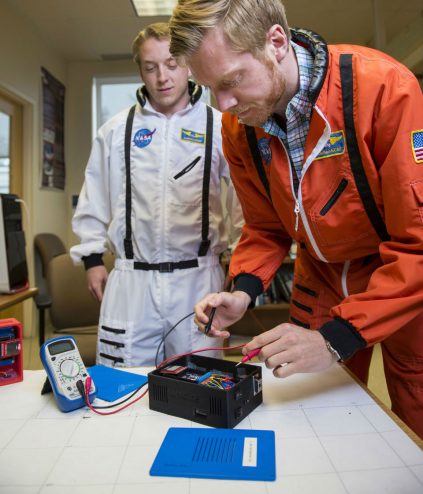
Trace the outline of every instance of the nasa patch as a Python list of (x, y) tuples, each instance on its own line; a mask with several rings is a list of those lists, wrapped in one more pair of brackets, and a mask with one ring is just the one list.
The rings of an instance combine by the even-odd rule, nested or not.
[(334, 156), (343, 154), (345, 151), (345, 137), (344, 132), (345, 131), (342, 130), (331, 133), (329, 139), (323, 149), (315, 159), (317, 160)]
[(269, 140), (264, 137), (258, 140), (258, 146), (260, 154), (262, 158), (268, 166), (269, 163), (270, 164), (272, 157), (272, 153), (270, 145), (270, 140)]
[(134, 145), (140, 148), (143, 148), (147, 146), (151, 143), (153, 135), (156, 131), (156, 129), (155, 128), (152, 132), (148, 129), (139, 129), (135, 134), (133, 140)]

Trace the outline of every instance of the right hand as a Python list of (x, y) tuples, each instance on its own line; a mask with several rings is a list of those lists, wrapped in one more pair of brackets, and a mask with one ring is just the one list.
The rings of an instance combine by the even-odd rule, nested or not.
[(231, 293), (227, 292), (213, 293), (207, 295), (199, 302), (194, 306), (195, 316), (195, 321), (200, 331), (204, 332), (205, 326), (209, 320), (209, 316), (210, 312), (213, 307), (217, 308), (210, 331), (207, 336), (223, 338), (228, 338), (231, 334), (224, 329), (239, 320), (245, 313), (251, 301), (250, 296), (244, 292), (240, 291), (236, 291)]
[(88, 285), (88, 289), (94, 298), (100, 302), (102, 301), (105, 286), (108, 278), (108, 274), (107, 270), (104, 265), (100, 265), (89, 268), (86, 272), (87, 281)]

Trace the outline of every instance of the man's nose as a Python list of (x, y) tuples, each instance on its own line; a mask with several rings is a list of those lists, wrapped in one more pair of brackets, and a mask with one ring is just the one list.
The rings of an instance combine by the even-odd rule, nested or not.
[(158, 67), (158, 78), (159, 82), (163, 83), (164, 82), (168, 79), (168, 72), (166, 68), (164, 67)]
[(220, 91), (216, 93), (215, 92), (215, 96), (218, 108), (221, 112), (223, 112), (227, 111), (236, 106), (237, 106), (238, 102), (237, 97), (236, 99), (234, 95), (227, 91)]

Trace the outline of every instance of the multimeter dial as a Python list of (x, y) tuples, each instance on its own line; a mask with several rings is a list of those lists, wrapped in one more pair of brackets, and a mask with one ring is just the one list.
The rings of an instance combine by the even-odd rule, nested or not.
[(60, 364), (60, 370), (64, 378), (73, 378), (77, 376), (80, 372), (80, 367), (79, 363), (72, 359), (64, 359)]

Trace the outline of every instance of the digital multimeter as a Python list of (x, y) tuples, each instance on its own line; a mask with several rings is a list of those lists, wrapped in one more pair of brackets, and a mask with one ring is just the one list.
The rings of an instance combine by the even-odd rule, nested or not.
[[(40, 347), (40, 358), (45, 368), (55, 396), (58, 405), (61, 411), (68, 412), (82, 407), (86, 404), (78, 390), (76, 384), (79, 380), (85, 383), (88, 373), (82, 360), (76, 344), (75, 339), (71, 336), (61, 336), (47, 341)], [(92, 382), (89, 394), (89, 401), (92, 402), (96, 394), (96, 389), (94, 383)]]

